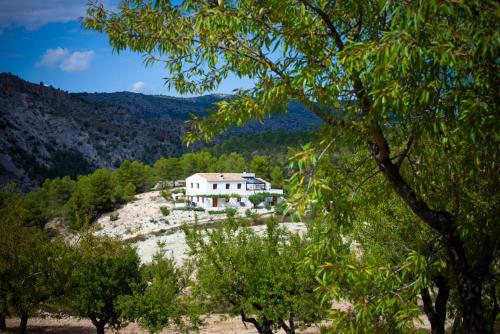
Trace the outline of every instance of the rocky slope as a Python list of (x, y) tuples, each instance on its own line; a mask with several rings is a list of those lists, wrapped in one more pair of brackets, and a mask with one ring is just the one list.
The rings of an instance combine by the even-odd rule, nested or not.
[[(177, 156), (188, 150), (183, 145), (181, 139), (186, 120), (190, 119), (190, 114), (205, 115), (214, 103), (228, 97), (217, 95), (212, 95), (193, 98), (180, 98), (146, 95), (126, 92), (110, 93), (82, 93), (70, 94), (59, 89), (25, 81), (9, 73), (0, 73), (0, 186), (9, 182), (15, 182), (25, 190), (36, 188), (45, 178), (66, 175), (74, 176), (89, 172), (98, 167), (106, 167), (113, 168), (126, 159), (131, 159), (151, 163), (163, 156)], [(253, 122), (242, 128), (229, 130), (230, 134), (238, 134), (265, 131), (289, 131), (310, 129), (319, 125), (320, 121), (299, 104), (291, 104), (287, 114), (271, 117), (263, 124)]]

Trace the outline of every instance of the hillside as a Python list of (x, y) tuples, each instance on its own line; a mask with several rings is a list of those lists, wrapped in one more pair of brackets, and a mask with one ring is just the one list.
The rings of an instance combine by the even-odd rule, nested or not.
[[(86, 173), (98, 167), (106, 167), (113, 168), (126, 159), (135, 160), (151, 163), (163, 156), (177, 156), (187, 151), (181, 140), (186, 120), (190, 119), (190, 114), (205, 115), (215, 102), (231, 97), (216, 95), (212, 95), (193, 98), (182, 98), (146, 95), (127, 92), (107, 93), (70, 93), (40, 84), (30, 83), (9, 73), (1, 73), (0, 81), (0, 185), (15, 181), (24, 190), (34, 189), (47, 177), (67, 175), (74, 176)], [(289, 132), (312, 129), (318, 126), (321, 122), (298, 103), (291, 103), (288, 113), (271, 117), (263, 123), (252, 122), (242, 128), (228, 130), (227, 134), (214, 141), (221, 143), (226, 136), (271, 131), (284, 131)], [(201, 144), (192, 149), (200, 148)]]

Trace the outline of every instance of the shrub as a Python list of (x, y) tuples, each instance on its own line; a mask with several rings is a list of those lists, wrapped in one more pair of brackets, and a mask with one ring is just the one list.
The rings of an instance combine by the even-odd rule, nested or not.
[(199, 212), (203, 211), (204, 213), (205, 209), (198, 207), (175, 207), (177, 208), (173, 208), (172, 210), (181, 211), (201, 211)]
[(226, 213), (226, 210), (209, 210), (208, 213), (211, 214), (222, 214)]
[(254, 206), (254, 208), (265, 200), (266, 194), (262, 193), (256, 193), (249, 196), (249, 200)]
[(119, 219), (119, 213), (115, 211), (114, 213), (113, 211), (110, 215), (110, 221), (115, 221)]
[(169, 207), (163, 206), (159, 208), (161, 209), (160, 210), (163, 215), (164, 216), (168, 216), (170, 212), (168, 208)]
[(236, 214), (237, 210), (234, 208), (227, 208), (225, 209), (225, 213), (226, 213), (228, 217), (234, 217)]
[(271, 204), (267, 203), (265, 205), (265, 209), (268, 210), (268, 211), (272, 209), (272, 208)]
[(162, 190), (160, 193), (160, 194), (164, 199), (168, 201), (172, 200), (172, 193), (170, 191), (166, 190)]

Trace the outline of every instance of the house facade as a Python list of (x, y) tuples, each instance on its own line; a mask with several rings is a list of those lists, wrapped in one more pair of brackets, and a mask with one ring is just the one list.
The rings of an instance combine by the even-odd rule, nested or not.
[(279, 189), (272, 189), (270, 183), (260, 178), (257, 178), (254, 173), (197, 173), (186, 178), (185, 192), (185, 196), (188, 205), (200, 207), (207, 209), (214, 208), (239, 207), (254, 207), (248, 198), (255, 193), (265, 193), (269, 195), (266, 199), (266, 202), (273, 203), (277, 203), (282, 200), (283, 190)]

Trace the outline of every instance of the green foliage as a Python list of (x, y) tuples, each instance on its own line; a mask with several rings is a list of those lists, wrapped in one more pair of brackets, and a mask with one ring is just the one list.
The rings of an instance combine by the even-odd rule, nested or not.
[(163, 206), (159, 208), (161, 209), (160, 210), (163, 216), (168, 216), (170, 213), (169, 209), (167, 208), (169, 207)]
[(109, 217), (110, 219), (110, 221), (115, 221), (119, 219), (119, 213), (115, 211), (116, 212), (112, 212)]
[(234, 217), (236, 215), (237, 211), (235, 208), (231, 208), (229, 207), (224, 210), (227, 216), (230, 218)]
[[(14, 187), (8, 186), (0, 195), (1, 202), (0, 215), (0, 262), (0, 313), (14, 315), (26, 318), (36, 313), (45, 304), (58, 302), (68, 290), (68, 280), (74, 265), (74, 257), (68, 246), (60, 239), (51, 241), (39, 227), (26, 227), (25, 222), (26, 210), (22, 198)], [(21, 327), (19, 330), (22, 334), (26, 328)]]
[(128, 202), (128, 201), (132, 201), (135, 197), (136, 191), (136, 187), (133, 183), (129, 182), (129, 184), (128, 182), (123, 190), (123, 199)]
[(198, 172), (216, 172), (216, 159), (210, 152), (206, 151), (200, 151), (193, 153), (187, 153), (183, 155), (180, 159), (179, 164), (182, 171), (182, 178), (184, 178)]
[(182, 211), (194, 211), (203, 212), (206, 210), (200, 207), (176, 207), (171, 210)]
[(121, 296), (133, 295), (133, 287), (140, 283), (139, 258), (135, 250), (130, 246), (120, 241), (104, 238), (85, 236), (76, 247), (80, 256), (78, 264), (74, 271), (73, 278), (73, 287), (71, 297), (71, 308), (77, 315), (89, 318), (96, 327), (99, 334), (104, 332), (104, 328), (107, 324), (116, 329), (120, 327), (123, 319), (119, 316), (118, 301)]
[(279, 189), (282, 188), (283, 188), (283, 173), (282, 169), (278, 166), (274, 166), (271, 171), (270, 176), (272, 186)]
[[(196, 312), (196, 307), (193, 307), (187, 291), (190, 281), (191, 269), (187, 266), (180, 268), (176, 267), (173, 258), (165, 258), (165, 253), (161, 251), (154, 255), (152, 263), (141, 268), (141, 283), (134, 287), (133, 295), (121, 296), (119, 299), (119, 307), (124, 318), (131, 319), (138, 322), (140, 326), (146, 329), (151, 333), (159, 333), (172, 322), (176, 324), (180, 329), (186, 330), (198, 327), (198, 316)], [(189, 320), (189, 324), (186, 323), (185, 319)]]
[(130, 183), (136, 187), (136, 191), (140, 193), (150, 189), (155, 183), (154, 177), (154, 173), (153, 169), (149, 166), (137, 161), (133, 161), (125, 160), (114, 172), (116, 179), (118, 183), (121, 187), (126, 187)]
[(171, 191), (163, 190), (160, 193), (160, 194), (165, 200), (170, 201), (172, 200), (172, 193)]
[[(491, 314), (497, 313), (496, 294), (480, 288), (490, 284), (499, 271), (493, 261), (498, 257), (498, 202), (499, 137), (498, 104), (499, 7), (496, 1), (334, 1), (243, 1), (206, 3), (192, 1), (144, 5), (142, 1), (125, 1), (112, 13), (99, 6), (89, 6), (85, 27), (106, 33), (117, 52), (127, 49), (145, 54), (147, 65), (161, 60), (169, 72), (166, 84), (182, 93), (200, 94), (214, 89), (229, 75), (251, 78), (255, 83), (252, 89), (238, 91), (234, 99), (219, 102), (207, 118), (194, 117), (185, 139), (189, 144), (200, 139), (208, 140), (233, 126), (240, 126), (253, 119), (263, 120), (271, 113), (285, 110), (290, 101), (298, 100), (326, 123), (319, 132), (316, 147), (306, 146), (296, 156), (292, 199), (301, 212), (321, 203), (315, 212), (340, 228), (340, 234), (362, 222), (363, 217), (353, 210), (353, 201), (366, 210), (373, 195), (369, 190), (377, 170), (383, 177), (377, 185), (388, 192), (374, 192), (390, 200), (395, 193), (413, 218), (437, 234), (438, 244), (448, 255), (445, 260), (450, 269), (449, 282), (457, 294), (465, 332), (491, 332)], [(346, 147), (355, 151), (353, 164), (336, 155), (326, 154)], [(418, 256), (410, 257), (414, 263), (417, 277), (421, 263)], [(384, 218), (406, 223), (399, 214), (395, 217), (385, 213)], [(326, 161), (330, 168), (326, 171), (318, 171), (319, 163)], [(269, 169), (264, 168), (257, 173), (264, 178)], [(398, 330), (398, 323), (389, 322), (391, 329)], [(404, 263), (408, 257), (400, 255), (399, 262)], [(396, 237), (384, 228), (388, 238)], [(350, 320), (363, 318), (357, 313)]]
[(219, 214), (224, 214), (227, 212), (224, 210), (208, 210), (207, 213), (210, 214), (214, 215)]
[(253, 194), (248, 197), (249, 201), (253, 204), (254, 208), (255, 208), (266, 199), (266, 194), (264, 193), (257, 193)]
[(216, 168), (217, 172), (241, 172), (245, 171), (247, 165), (244, 157), (239, 154), (235, 152), (230, 152), (232, 153), (220, 155), (218, 159), (216, 164)]
[(289, 147), (298, 147), (308, 142), (312, 139), (312, 133), (304, 131), (295, 131), (293, 132), (267, 132), (251, 133), (238, 136), (232, 136), (217, 144), (209, 148), (212, 153), (217, 156), (225, 155), (235, 152), (243, 156), (247, 159), (255, 154), (260, 155), (267, 155), (273, 157), (275, 159), (286, 157)]
[(98, 169), (93, 174), (86, 176), (82, 176), (78, 178), (75, 190), (70, 199), (66, 204), (66, 214), (65, 218), (74, 226), (78, 228), (86, 225), (95, 220), (100, 213), (113, 210), (118, 200), (116, 194), (116, 181), (114, 176), (108, 169)]
[(250, 168), (252, 172), (256, 174), (256, 177), (259, 177), (264, 179), (269, 180), (270, 177), (271, 167), (269, 158), (265, 156), (257, 156), (252, 159), (252, 160), (250, 164)]
[(303, 266), (299, 267), (310, 239), (290, 233), (279, 227), (275, 221), (269, 220), (265, 234), (259, 237), (251, 228), (238, 224), (233, 218), (210, 230), (201, 231), (195, 227), (184, 226), (186, 238), (197, 267), (197, 291), (200, 295), (199, 299), (215, 305), (221, 305), (232, 315), (240, 315), (243, 321), (249, 322), (254, 318), (253, 324), (261, 333), (271, 333), (271, 329), (284, 328), (294, 328), (295, 325), (306, 326), (320, 318), (328, 306), (322, 307), (314, 292), (316, 285), (314, 273)]
[(182, 176), (179, 159), (175, 158), (161, 158), (155, 162), (153, 167), (156, 173), (157, 177), (161, 180), (179, 180)]

